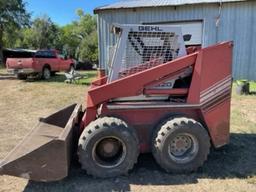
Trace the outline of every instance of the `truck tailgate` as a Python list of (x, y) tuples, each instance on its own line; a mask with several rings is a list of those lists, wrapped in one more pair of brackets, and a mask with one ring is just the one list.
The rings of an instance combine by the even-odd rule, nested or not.
[(33, 62), (33, 58), (8, 58), (6, 64), (9, 69), (19, 69), (28, 68), (32, 68)]

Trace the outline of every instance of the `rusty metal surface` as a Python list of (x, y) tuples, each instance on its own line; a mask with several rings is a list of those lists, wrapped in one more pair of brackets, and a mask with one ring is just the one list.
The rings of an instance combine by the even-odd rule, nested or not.
[(12, 150), (4, 159), (0, 164), (0, 174), (2, 174), (20, 177), (36, 181), (54, 181), (62, 179), (68, 175), (71, 155), (72, 152), (73, 134), (75, 124), (78, 123), (78, 115), (81, 110), (81, 105), (75, 104), (62, 109), (46, 118), (40, 120), (36, 127), (25, 137), (23, 141)]

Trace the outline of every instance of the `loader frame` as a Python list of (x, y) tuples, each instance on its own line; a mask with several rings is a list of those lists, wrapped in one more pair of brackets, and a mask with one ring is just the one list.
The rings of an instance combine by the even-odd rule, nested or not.
[[(82, 132), (87, 125), (98, 117), (103, 116), (118, 116), (124, 119), (133, 126), (137, 128), (138, 135), (146, 135), (139, 133), (147, 132), (146, 136), (148, 139), (152, 128), (147, 130), (148, 127), (156, 126), (157, 122), (161, 119), (173, 113), (179, 113), (194, 117), (207, 127), (213, 145), (217, 148), (229, 143), (229, 130), (230, 106), (232, 79), (231, 75), (232, 71), (231, 65), (232, 61), (232, 42), (224, 42), (200, 50), (196, 52), (169, 62), (123, 78), (107, 83), (107, 77), (94, 81), (91, 87), (88, 91), (86, 102), (87, 106), (87, 110), (82, 119), (80, 132)], [(189, 67), (193, 69), (191, 84), (188, 88), (180, 88), (161, 91), (152, 89), (148, 89), (149, 85), (159, 83), (167, 77), (174, 77), (179, 72)], [(173, 96), (182, 95), (187, 99), (185, 103), (168, 102), (139, 103), (129, 103), (123, 104), (110, 102), (112, 99), (126, 97), (137, 96), (142, 94), (146, 95), (161, 94)], [(141, 151), (146, 153), (150, 148), (149, 140), (144, 138), (141, 142)], [(135, 114), (136, 118), (131, 118)], [(133, 123), (137, 121), (139, 124)], [(155, 115), (157, 112), (157, 118)]]

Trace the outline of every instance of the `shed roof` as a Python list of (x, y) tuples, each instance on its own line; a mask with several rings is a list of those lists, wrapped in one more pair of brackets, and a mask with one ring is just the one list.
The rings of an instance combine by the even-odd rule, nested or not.
[(99, 7), (98, 7), (94, 9), (94, 13), (96, 13), (103, 10), (121, 9), (138, 8), (150, 7), (169, 6), (177, 6), (195, 4), (215, 3), (236, 2), (249, 1), (247, 0), (123, 0), (112, 4)]

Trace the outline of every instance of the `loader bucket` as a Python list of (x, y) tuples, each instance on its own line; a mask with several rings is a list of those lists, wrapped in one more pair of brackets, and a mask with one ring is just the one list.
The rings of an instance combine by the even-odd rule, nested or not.
[(69, 166), (72, 154), (72, 147), (74, 139), (73, 137), (75, 124), (79, 121), (79, 114), (81, 111), (81, 105), (75, 104), (63, 109), (43, 119), (41, 118), (39, 122), (33, 130), (25, 137), (23, 141), (14, 148), (0, 163), (0, 174), (22, 177), (30, 180), (47, 182), (50, 181), (56, 181), (62, 179), (68, 175)]

